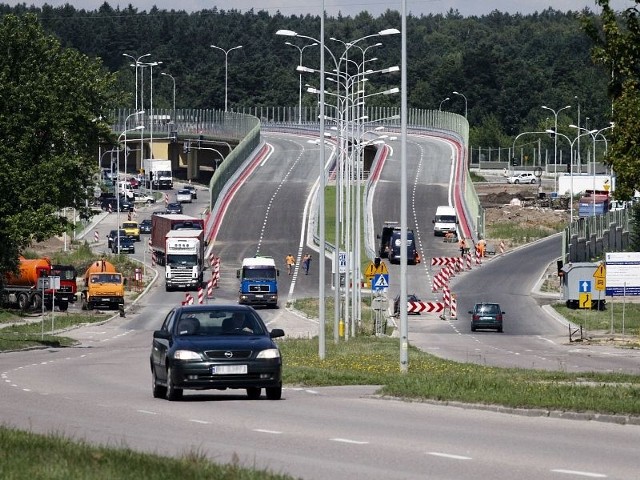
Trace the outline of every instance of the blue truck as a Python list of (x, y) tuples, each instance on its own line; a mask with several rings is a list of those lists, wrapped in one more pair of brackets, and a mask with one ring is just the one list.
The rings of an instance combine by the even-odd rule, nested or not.
[(242, 265), (241, 269), (237, 270), (237, 277), (240, 281), (238, 303), (246, 305), (262, 305), (274, 308), (278, 308), (278, 289), (277, 278), (279, 275), (279, 271), (276, 267), (275, 262), (271, 257), (257, 256), (243, 259)]

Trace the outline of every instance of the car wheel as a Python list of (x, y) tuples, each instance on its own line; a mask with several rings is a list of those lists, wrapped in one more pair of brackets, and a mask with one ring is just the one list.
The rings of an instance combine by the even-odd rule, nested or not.
[(183, 395), (183, 390), (174, 386), (172, 378), (172, 371), (171, 367), (167, 367), (166, 396), (167, 400), (172, 401), (177, 401), (182, 399)]
[(266, 389), (266, 393), (267, 399), (272, 400), (280, 400), (282, 395), (282, 387), (280, 386), (278, 387), (267, 387)]
[(499, 333), (503, 333), (503, 327), (501, 326), (497, 328), (497, 332)]
[(537, 179), (532, 179), (530, 183), (533, 184), (537, 183), (536, 180)]
[(514, 180), (514, 184), (519, 184), (519, 180), (515, 179), (517, 180)]
[(246, 390), (248, 398), (252, 400), (256, 400), (260, 398), (261, 394), (261, 388), (255, 387), (250, 387), (246, 389)]
[(476, 327), (473, 325), (471, 325), (471, 332), (475, 332), (476, 331)]
[(153, 397), (156, 398), (165, 398), (167, 394), (167, 388), (164, 386), (158, 384), (156, 375), (155, 368), (152, 367), (152, 387)]

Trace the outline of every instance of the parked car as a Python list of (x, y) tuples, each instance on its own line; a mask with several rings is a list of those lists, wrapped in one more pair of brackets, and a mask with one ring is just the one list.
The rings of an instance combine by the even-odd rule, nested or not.
[(192, 201), (192, 195), (190, 190), (186, 189), (180, 189), (176, 194), (176, 201), (179, 203), (191, 203)]
[(253, 308), (245, 305), (205, 304), (207, 305), (180, 306), (171, 310), (165, 318), (161, 328), (154, 332), (150, 357), (153, 396), (173, 401), (182, 399), (184, 389), (202, 390), (207, 389), (245, 389), (249, 399), (259, 399), (263, 387), (269, 400), (280, 400), (282, 391), (282, 363), (279, 348), (273, 339), (285, 336), (282, 329), (268, 330), (262, 319)]
[(185, 190), (189, 190), (191, 193), (192, 199), (196, 200), (197, 198), (197, 190), (195, 186), (191, 184), (187, 184), (183, 186)]
[(112, 253), (116, 254), (121, 253), (127, 253), (131, 254), (135, 253), (135, 244), (133, 239), (129, 237), (120, 237), (119, 242), (115, 238), (112, 245)]
[[(394, 310), (394, 315), (399, 315), (400, 313), (400, 296), (398, 293), (394, 299), (394, 305), (393, 312)], [(407, 303), (410, 302), (420, 302), (421, 300), (414, 294), (408, 294), (407, 297)], [(420, 315), (420, 312), (408, 312), (408, 314), (413, 314)]]
[(140, 222), (139, 226), (139, 230), (141, 234), (149, 234), (151, 233), (151, 229), (152, 223), (150, 219), (145, 219)]
[(108, 242), (107, 248), (110, 249), (112, 248), (114, 242), (117, 241), (117, 237), (118, 235), (122, 238), (127, 236), (125, 230), (121, 229), (119, 231), (115, 229), (111, 230), (107, 236), (107, 244)]
[(503, 332), (503, 315), (505, 314), (498, 303), (488, 303), (484, 302), (475, 304), (472, 310), (468, 310), (471, 315), (471, 330), (473, 333), (477, 329), (494, 329), (498, 332)]
[(538, 183), (538, 178), (532, 173), (528, 172), (524, 172), (516, 175), (511, 176), (507, 178), (507, 183), (512, 184), (534, 184)]
[(181, 214), (183, 213), (183, 209), (181, 204), (176, 202), (172, 203), (169, 203), (166, 208), (165, 213), (170, 214)]

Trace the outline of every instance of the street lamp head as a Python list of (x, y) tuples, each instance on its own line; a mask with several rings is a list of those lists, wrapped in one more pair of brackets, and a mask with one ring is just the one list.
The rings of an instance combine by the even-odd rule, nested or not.
[(293, 37), (299, 35), (294, 31), (283, 29), (276, 31), (276, 35), (286, 36), (290, 36)]
[(300, 72), (309, 73), (314, 73), (315, 71), (316, 70), (300, 65), (296, 67), (296, 71)]
[(378, 32), (378, 35), (382, 36), (398, 34), (402, 33), (397, 29), (393, 28), (388, 28), (390, 29), (381, 30), (383, 31)]
[(386, 69), (381, 70), (381, 73), (387, 73), (396, 72), (400, 71), (400, 70), (399, 66), (393, 66)]
[(556, 134), (555, 130), (551, 129), (546, 129), (545, 132), (550, 134), (554, 134), (554, 135)]
[(395, 87), (393, 88), (382, 92), (383, 95), (386, 95), (398, 93), (400, 92), (400, 89), (397, 87)]

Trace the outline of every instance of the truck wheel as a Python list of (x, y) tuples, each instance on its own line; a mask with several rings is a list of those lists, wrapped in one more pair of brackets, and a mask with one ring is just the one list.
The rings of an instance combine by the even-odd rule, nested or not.
[(43, 302), (41, 294), (36, 293), (32, 296), (31, 301), (31, 306), (30, 304), (31, 309), (36, 310), (41, 310), (42, 306), (42, 302)]
[(29, 298), (27, 293), (22, 292), (17, 295), (17, 303), (20, 310), (27, 310), (29, 306)]
[(59, 310), (62, 312), (64, 312), (68, 310), (68, 301), (64, 300), (66, 301), (60, 301), (59, 304)]

